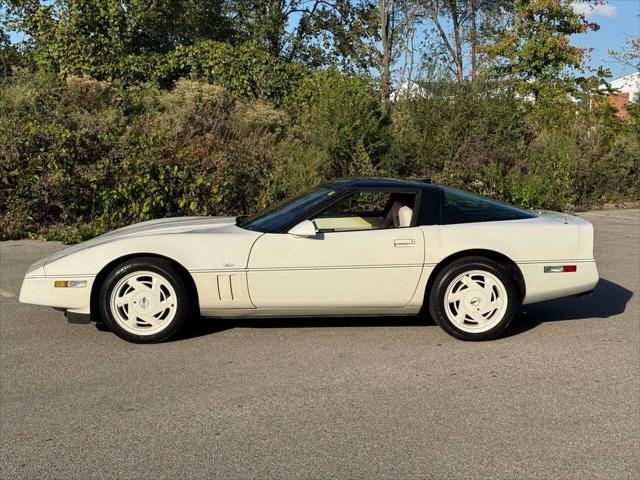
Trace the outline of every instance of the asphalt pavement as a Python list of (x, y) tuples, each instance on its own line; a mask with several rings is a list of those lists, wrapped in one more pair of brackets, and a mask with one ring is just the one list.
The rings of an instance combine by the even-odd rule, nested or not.
[(478, 479), (640, 479), (640, 210), (619, 210), (583, 214), (595, 224), (597, 261), (602, 279), (590, 298), (566, 298), (523, 307), (505, 338), (485, 343), (464, 343), (447, 335), (429, 320), (415, 318), (206, 320), (195, 323), (176, 341), (154, 345), (131, 345), (94, 325), (69, 325), (63, 314), (50, 308), (18, 304), (17, 297), (22, 277), (30, 263), (62, 247), (59, 243), (32, 241), (0, 242), (0, 479), (176, 478), (273, 479), (303, 478)]

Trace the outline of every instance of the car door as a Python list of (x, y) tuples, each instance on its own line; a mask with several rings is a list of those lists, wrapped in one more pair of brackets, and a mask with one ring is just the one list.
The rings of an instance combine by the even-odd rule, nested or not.
[[(422, 271), (424, 256), (424, 237), (421, 229), (414, 226), (399, 228), (378, 228), (381, 221), (372, 219), (375, 214), (356, 213), (351, 217), (340, 212), (315, 219), (326, 227), (312, 237), (305, 237), (284, 233), (266, 233), (256, 241), (250, 254), (248, 266), (249, 292), (253, 303), (259, 308), (307, 308), (325, 310), (340, 308), (386, 308), (401, 307), (407, 304), (413, 296)], [(332, 222), (327, 218), (337, 218), (339, 226), (348, 225), (346, 230), (325, 228)], [(370, 226), (357, 229), (358, 224)]]

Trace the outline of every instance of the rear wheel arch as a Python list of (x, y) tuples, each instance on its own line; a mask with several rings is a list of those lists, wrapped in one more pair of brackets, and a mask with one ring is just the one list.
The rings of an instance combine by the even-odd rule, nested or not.
[(470, 249), (454, 253), (438, 263), (430, 275), (427, 284), (424, 294), (423, 309), (428, 308), (428, 300), (436, 278), (440, 272), (454, 261), (467, 257), (481, 257), (494, 262), (502, 266), (516, 284), (519, 295), (519, 299), (522, 303), (526, 295), (526, 286), (522, 272), (515, 262), (505, 255), (495, 251), (484, 249)]
[(126, 261), (143, 258), (153, 258), (165, 260), (173, 266), (187, 285), (194, 313), (199, 314), (199, 300), (197, 288), (194, 279), (187, 269), (181, 264), (172, 258), (157, 254), (149, 253), (137, 253), (126, 255), (113, 260), (103, 267), (97, 275), (92, 287), (90, 301), (90, 312), (93, 321), (100, 321), (100, 310), (98, 302), (101, 287), (110, 272)]

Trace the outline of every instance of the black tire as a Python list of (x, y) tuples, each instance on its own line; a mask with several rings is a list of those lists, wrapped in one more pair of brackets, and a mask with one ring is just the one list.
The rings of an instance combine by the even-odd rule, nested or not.
[[(520, 305), (520, 299), (516, 284), (504, 266), (485, 257), (473, 256), (458, 259), (450, 263), (437, 274), (429, 293), (429, 311), (436, 322), (441, 328), (454, 337), (466, 341), (476, 341), (491, 340), (500, 336), (510, 324)], [(498, 322), (488, 330), (480, 332), (464, 331), (449, 318), (445, 304), (445, 296), (449, 287), (461, 275), (471, 271), (478, 271), (490, 273), (501, 282), (506, 292), (507, 306)], [(475, 328), (472, 319), (468, 316), (470, 329)]]
[[(152, 257), (141, 257), (125, 261), (113, 269), (107, 276), (101, 286), (98, 300), (101, 316), (107, 327), (122, 339), (135, 343), (156, 343), (164, 341), (172, 337), (184, 326), (192, 311), (191, 301), (192, 297), (185, 281), (177, 270), (168, 260)], [(112, 311), (111, 301), (113, 291), (122, 279), (135, 273), (144, 271), (152, 272), (170, 284), (175, 294), (175, 302), (172, 306), (175, 312), (165, 326), (158, 322), (160, 330), (155, 333), (144, 334), (144, 326), (139, 325), (139, 319), (130, 320), (137, 323), (129, 326), (141, 329), (137, 334), (124, 328), (116, 318), (117, 312)]]

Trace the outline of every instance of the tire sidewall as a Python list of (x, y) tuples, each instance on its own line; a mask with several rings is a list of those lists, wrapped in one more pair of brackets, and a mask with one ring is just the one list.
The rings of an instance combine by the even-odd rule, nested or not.
[[(99, 304), (101, 316), (104, 322), (111, 331), (125, 340), (136, 343), (157, 343), (168, 339), (180, 330), (185, 323), (190, 313), (190, 298), (185, 282), (173, 266), (165, 260), (150, 257), (129, 260), (122, 263), (112, 270), (105, 279), (101, 287), (99, 295)], [(137, 335), (122, 328), (115, 319), (111, 311), (110, 302), (112, 291), (121, 278), (136, 271), (151, 271), (164, 277), (174, 288), (178, 302), (176, 312), (168, 327), (152, 335)]]
[[(509, 325), (516, 313), (520, 303), (516, 285), (501, 265), (490, 260), (479, 257), (473, 257), (455, 261), (441, 271), (435, 279), (429, 300), (430, 312), (434, 320), (448, 333), (458, 339), (470, 341), (477, 341), (494, 339), (504, 332)], [(458, 328), (447, 316), (445, 306), (445, 294), (450, 282), (460, 275), (470, 270), (478, 270), (485, 271), (497, 277), (503, 284), (507, 294), (508, 305), (503, 317), (493, 328), (484, 332), (476, 333), (466, 332)]]

